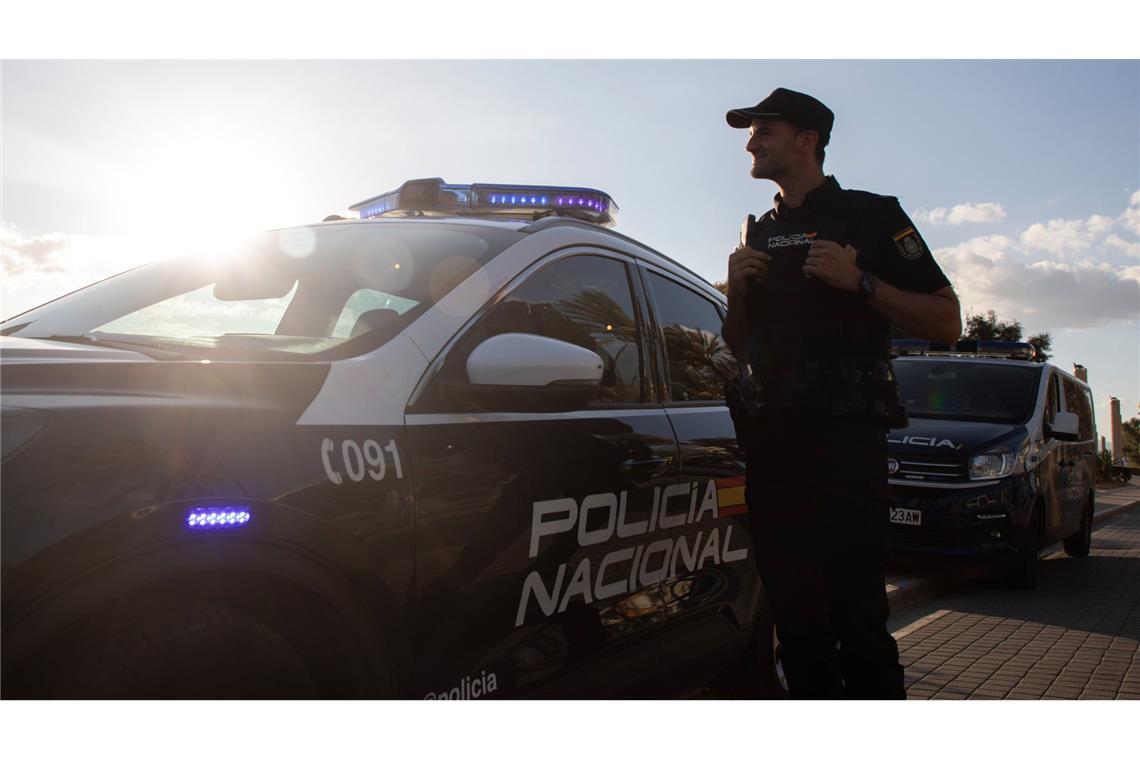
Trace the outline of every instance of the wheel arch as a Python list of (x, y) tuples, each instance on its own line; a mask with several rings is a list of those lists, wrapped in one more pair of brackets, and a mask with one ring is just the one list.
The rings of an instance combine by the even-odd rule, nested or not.
[[(88, 530), (4, 573), (3, 677), (35, 667), (36, 658), (69, 641), (84, 624), (111, 609), (155, 596), (207, 600), (240, 610), (274, 626), (305, 657), (328, 665), (354, 694), (376, 696), (404, 692), (411, 681), (411, 657), (397, 621), (403, 613), (396, 594), (370, 568), (363, 548), (311, 515), (287, 507), (246, 501), (264, 515), (275, 514), (255, 532), (205, 535), (181, 529), (181, 520), (187, 502), (147, 508)], [(328, 653), (350, 651), (357, 659), (343, 668)], [(298, 530), (307, 538), (298, 543)]]

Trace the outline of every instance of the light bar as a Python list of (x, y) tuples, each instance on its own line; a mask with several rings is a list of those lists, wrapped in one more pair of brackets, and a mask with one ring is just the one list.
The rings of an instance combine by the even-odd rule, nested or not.
[[(1026, 342), (1004, 341), (978, 341), (973, 343), (973, 349), (978, 355), (1003, 356), (1033, 361), (1036, 357), (1036, 347)], [(969, 350), (971, 342), (963, 341), (958, 344), (959, 348)]]
[(227, 529), (240, 527), (245, 525), (251, 520), (251, 512), (247, 507), (230, 506), (210, 507), (195, 507), (187, 513), (185, 523), (187, 528), (197, 530)]
[(1031, 343), (1011, 341), (981, 341), (967, 340), (959, 341), (953, 348), (919, 339), (893, 339), (892, 344), (892, 354), (897, 356), (916, 355), (960, 355), (981, 357), (1019, 359), (1035, 362), (1037, 354), (1036, 349)]
[(458, 185), (447, 184), (440, 178), (409, 180), (397, 189), (360, 202), (349, 208), (364, 219), (386, 216), (488, 216), (532, 220), (547, 215), (570, 216), (608, 227), (616, 225), (618, 206), (609, 195), (596, 189), (576, 187), (486, 184)]
[(926, 340), (914, 339), (892, 339), (892, 354), (899, 356), (912, 355), (922, 355), (930, 352), (930, 342)]

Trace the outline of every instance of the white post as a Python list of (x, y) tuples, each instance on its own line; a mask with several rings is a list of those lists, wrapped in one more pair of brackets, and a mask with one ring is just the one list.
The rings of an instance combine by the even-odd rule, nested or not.
[(1124, 454), (1123, 448), (1124, 444), (1122, 423), (1119, 399), (1110, 396), (1110, 408), (1109, 412), (1110, 418), (1111, 452), (1111, 456), (1114, 461), (1120, 460)]

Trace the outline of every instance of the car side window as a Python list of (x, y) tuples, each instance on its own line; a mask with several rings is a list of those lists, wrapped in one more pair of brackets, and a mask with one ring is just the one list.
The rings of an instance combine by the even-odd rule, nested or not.
[(666, 357), (666, 368), (671, 399), (675, 401), (712, 401), (723, 400), (723, 383), (734, 371), (734, 360), (728, 347), (721, 336), (722, 317), (714, 302), (693, 290), (657, 273), (648, 271), (648, 283), (653, 295), (657, 320), (662, 332)]
[(592, 403), (605, 404), (641, 403), (644, 398), (640, 334), (627, 265), (613, 258), (584, 254), (557, 260), (537, 270), (492, 308), (465, 339), (464, 350), (458, 352), (463, 361), (474, 347), (488, 338), (505, 333), (527, 333), (565, 341), (595, 351), (603, 360), (603, 378)]
[(1092, 398), (1091, 391), (1087, 389), (1084, 390), (1085, 402), (1087, 407), (1089, 422), (1088, 420), (1090, 438), (1096, 439), (1095, 420), (1095, 411)]
[(1057, 375), (1051, 373), (1048, 380), (1045, 412), (1044, 416), (1045, 422), (1051, 424), (1060, 408), (1057, 387)]
[(333, 328), (332, 337), (341, 338), (350, 338), (371, 330), (376, 329), (390, 322), (395, 322), (397, 317), (417, 305), (416, 301), (373, 289), (358, 289), (348, 298)]
[(1091, 410), (1088, 405), (1086, 395), (1083, 388), (1067, 378), (1063, 380), (1066, 410), (1077, 415), (1079, 422), (1079, 431), (1080, 440), (1084, 441), (1092, 438)]

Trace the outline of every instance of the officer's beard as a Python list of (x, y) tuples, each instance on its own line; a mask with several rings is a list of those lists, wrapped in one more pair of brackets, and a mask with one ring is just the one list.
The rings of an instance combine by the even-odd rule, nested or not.
[(760, 162), (754, 161), (751, 170), (751, 176), (756, 179), (766, 179), (778, 182), (780, 178), (786, 174), (787, 167), (770, 155)]

